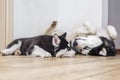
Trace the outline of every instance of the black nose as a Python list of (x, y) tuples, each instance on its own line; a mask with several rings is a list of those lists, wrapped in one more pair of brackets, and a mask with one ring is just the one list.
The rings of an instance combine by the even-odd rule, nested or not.
[(78, 45), (77, 41), (74, 41), (73, 44), (73, 46), (77, 46)]

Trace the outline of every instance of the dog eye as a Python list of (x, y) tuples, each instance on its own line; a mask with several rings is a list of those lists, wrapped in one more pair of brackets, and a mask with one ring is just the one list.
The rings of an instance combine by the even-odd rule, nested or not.
[(88, 46), (87, 46), (82, 49), (88, 50), (92, 48)]

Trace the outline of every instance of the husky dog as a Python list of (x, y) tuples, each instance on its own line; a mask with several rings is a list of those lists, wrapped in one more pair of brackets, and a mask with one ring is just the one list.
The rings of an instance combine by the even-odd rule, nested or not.
[(117, 38), (117, 34), (116, 29), (112, 26), (108, 25), (110, 26), (107, 26), (107, 30), (106, 31), (101, 29), (100, 31), (100, 29), (98, 30), (93, 26), (89, 23), (87, 22), (85, 23), (84, 24), (84, 25), (88, 31), (89, 33), (87, 35), (83, 36), (79, 36), (75, 38), (71, 41), (71, 45), (74, 50), (78, 53), (85, 55), (92, 55), (99, 56), (97, 55), (102, 56), (114, 56), (116, 55), (116, 51), (115, 47), (114, 40), (115, 39)]
[(19, 55), (27, 55), (34, 56), (47, 57), (51, 57), (51, 56), (55, 57), (58, 51), (59, 52), (61, 50), (65, 49), (69, 49), (68, 43), (66, 39), (65, 40), (66, 34), (65, 32), (64, 34), (63, 34), (60, 36), (59, 37), (56, 33), (54, 36), (46, 35), (42, 35), (34, 37), (26, 38), (17, 39), (11, 42), (7, 47), (7, 48), (2, 51), (3, 55), (11, 55), (17, 50), (19, 50), (21, 54)]

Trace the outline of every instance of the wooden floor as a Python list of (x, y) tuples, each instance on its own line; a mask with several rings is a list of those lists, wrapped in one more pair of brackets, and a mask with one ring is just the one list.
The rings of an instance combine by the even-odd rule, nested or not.
[(45, 58), (43, 59), (36, 57), (37, 58), (33, 57), (17, 56), (0, 56), (0, 80), (120, 80), (120, 55), (118, 55), (114, 57), (104, 57), (86, 56), (81, 56), (79, 55), (73, 58)]

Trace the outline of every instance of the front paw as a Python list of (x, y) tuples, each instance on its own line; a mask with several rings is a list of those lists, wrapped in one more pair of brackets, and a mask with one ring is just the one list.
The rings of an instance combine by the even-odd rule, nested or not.
[(63, 55), (67, 52), (66, 48), (65, 50), (60, 50), (56, 55), (56, 57), (60, 58), (63, 57), (65, 56)]
[(57, 53), (56, 56), (58, 58), (60, 58), (64, 56), (64, 53)]
[(76, 53), (74, 50), (70, 50), (68, 51), (63, 55), (66, 57), (74, 57)]
[(49, 53), (44, 54), (46, 55), (40, 56), (43, 58), (49, 58), (53, 56)]
[(50, 58), (51, 56), (51, 54), (49, 53), (32, 53), (31, 56), (36, 57), (46, 58)]
[(21, 55), (21, 51), (20, 50), (16, 50), (14, 53), (15, 56), (17, 56)]

